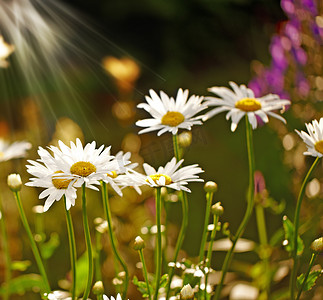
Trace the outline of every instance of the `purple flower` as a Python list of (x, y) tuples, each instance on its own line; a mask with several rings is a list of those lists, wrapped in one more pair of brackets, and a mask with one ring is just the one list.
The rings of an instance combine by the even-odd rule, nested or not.
[(284, 70), (287, 68), (288, 64), (285, 55), (284, 51), (285, 52), (280, 40), (279, 36), (275, 36), (272, 40), (272, 42), (270, 46), (270, 52), (273, 59), (273, 64), (278, 68), (282, 70)]
[(308, 80), (307, 80), (302, 72), (298, 72), (296, 76), (296, 84), (297, 90), (300, 95), (304, 97), (308, 96), (308, 95), (310, 91), (310, 86)]
[(301, 29), (300, 24), (298, 21), (294, 20), (292, 21), (287, 22), (284, 28), (284, 31), (287, 37), (289, 37), (289, 38), (294, 46), (298, 46), (298, 48), (301, 44), (300, 31)]
[(281, 0), (281, 6), (283, 10), (284, 10), (287, 15), (293, 15), (295, 11), (295, 7), (294, 2), (293, 0)]
[(284, 73), (280, 70), (275, 68), (271, 68), (271, 69), (265, 71), (265, 79), (270, 86), (272, 87), (272, 91), (270, 92), (277, 93), (278, 93), (282, 91), (284, 87)]
[(316, 16), (318, 14), (316, 2), (315, 0), (301, 0), (301, 2), (302, 6), (314, 15)]
[(292, 51), (292, 53), (297, 63), (298, 63), (303, 66), (304, 65), (306, 64), (307, 60), (307, 55), (304, 49), (302, 48), (293, 48)]

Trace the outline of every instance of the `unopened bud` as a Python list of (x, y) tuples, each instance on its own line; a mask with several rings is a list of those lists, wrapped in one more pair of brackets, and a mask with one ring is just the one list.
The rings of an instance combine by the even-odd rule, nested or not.
[(211, 192), (213, 193), (217, 191), (217, 187), (218, 188), (216, 183), (212, 181), (209, 181), (205, 183), (204, 188), (205, 192)]
[(225, 209), (221, 206), (221, 202), (219, 202), (215, 203), (213, 206), (212, 204), (211, 210), (214, 215), (221, 216), (223, 214), (224, 210)]
[(145, 243), (143, 239), (139, 236), (138, 235), (135, 239), (135, 241), (133, 247), (136, 250), (141, 250), (145, 248)]
[(311, 249), (316, 252), (323, 252), (323, 237), (319, 238), (313, 241), (311, 245)]
[(194, 291), (192, 287), (191, 288), (190, 284), (185, 285), (181, 290), (180, 293), (180, 297), (182, 300), (189, 299), (193, 299), (194, 295)]
[(126, 275), (125, 271), (120, 271), (117, 275), (118, 278), (122, 280), (125, 280), (125, 275)]
[(192, 133), (190, 131), (186, 131), (184, 132), (180, 134), (179, 134), (178, 138), (178, 142), (181, 147), (186, 148), (190, 146), (192, 142)]
[(22, 183), (21, 178), (19, 174), (10, 174), (7, 179), (7, 183), (10, 189), (14, 192), (20, 191), (22, 186)]
[(33, 206), (32, 209), (33, 213), (37, 214), (41, 214), (44, 213), (44, 206), (40, 205), (35, 205), (37, 206)]
[(92, 290), (95, 295), (102, 295), (104, 292), (104, 288), (103, 283), (102, 281), (99, 281), (95, 282), (95, 283), (92, 289)]

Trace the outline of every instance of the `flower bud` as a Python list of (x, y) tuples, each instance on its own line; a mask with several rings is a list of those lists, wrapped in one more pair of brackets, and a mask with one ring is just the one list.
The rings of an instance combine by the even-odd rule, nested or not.
[(319, 238), (313, 241), (311, 245), (311, 249), (316, 252), (323, 252), (323, 237)]
[(190, 284), (185, 285), (181, 290), (180, 293), (180, 297), (182, 300), (189, 299), (193, 299), (194, 295), (194, 291), (192, 287), (191, 288)]
[(205, 183), (204, 188), (205, 192), (211, 192), (213, 193), (217, 191), (217, 187), (218, 188), (216, 183), (212, 181), (209, 181)]
[(145, 243), (143, 239), (139, 236), (138, 235), (135, 239), (135, 240), (133, 248), (136, 250), (141, 250), (145, 248)]
[(102, 281), (99, 281), (95, 282), (95, 283), (92, 289), (92, 290), (95, 295), (102, 295), (104, 292), (104, 288), (103, 283)]
[(40, 205), (35, 205), (37, 206), (33, 206), (32, 209), (33, 213), (37, 214), (41, 214), (44, 213), (44, 206)]
[(223, 214), (224, 210), (225, 209), (221, 206), (221, 202), (218, 202), (214, 204), (213, 206), (212, 204), (211, 211), (214, 215), (221, 216)]
[(20, 191), (22, 186), (22, 183), (21, 178), (19, 174), (10, 174), (7, 179), (7, 183), (10, 189), (14, 192)]
[(179, 134), (178, 138), (178, 142), (181, 147), (186, 148), (190, 146), (192, 142), (192, 133), (190, 131), (186, 131), (184, 132), (180, 134)]

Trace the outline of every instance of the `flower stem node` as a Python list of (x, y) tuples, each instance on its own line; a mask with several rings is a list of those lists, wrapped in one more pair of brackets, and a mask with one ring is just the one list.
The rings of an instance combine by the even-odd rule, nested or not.
[(315, 252), (319, 253), (323, 252), (323, 237), (321, 237), (313, 241), (311, 245), (311, 249)]
[(22, 186), (22, 183), (21, 178), (19, 174), (10, 174), (7, 179), (7, 183), (10, 189), (14, 192), (20, 191)]
[(95, 282), (95, 283), (92, 289), (92, 290), (95, 295), (102, 295), (104, 292), (104, 288), (103, 283), (102, 281), (99, 281)]
[(145, 243), (143, 239), (139, 236), (138, 235), (135, 239), (134, 246), (133, 245), (134, 250), (139, 250), (137, 251), (144, 249), (145, 247)]
[(194, 297), (194, 291), (190, 284), (185, 285), (181, 290), (180, 293), (180, 299), (184, 300), (189, 299), (193, 299)]
[(224, 209), (221, 205), (221, 202), (219, 202), (215, 203), (213, 206), (212, 204), (211, 210), (213, 214), (219, 216), (223, 215)]
[(218, 187), (216, 183), (212, 181), (209, 181), (205, 183), (204, 188), (205, 192), (208, 192), (213, 193), (217, 191)]

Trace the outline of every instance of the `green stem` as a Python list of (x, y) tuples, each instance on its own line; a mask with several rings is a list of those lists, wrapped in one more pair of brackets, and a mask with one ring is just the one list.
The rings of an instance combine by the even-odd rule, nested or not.
[(103, 295), (104, 294), (98, 294), (97, 296), (97, 300), (104, 300)]
[(207, 237), (207, 234), (208, 230), (207, 230), (209, 222), (210, 215), (210, 211), (212, 204), (213, 193), (211, 192), (207, 192), (206, 197), (207, 201), (205, 217), (204, 224), (204, 228), (202, 237), (200, 250), (199, 255), (199, 262), (202, 262), (204, 258), (205, 245)]
[(232, 241), (231, 249), (227, 253), (223, 265), (222, 269), (222, 273), (220, 281), (216, 289), (214, 299), (217, 300), (220, 298), (220, 294), (223, 286), (224, 280), (232, 259), (234, 250), (237, 242), (243, 233), (250, 218), (252, 213), (254, 202), (254, 172), (255, 168), (254, 159), (253, 145), (252, 134), (252, 129), (247, 117), (246, 115), (246, 134), (248, 154), (249, 172), (249, 179), (248, 196), (247, 198), (248, 202), (246, 211), (243, 219), (239, 227), (235, 236)]
[(85, 182), (82, 186), (82, 208), (83, 224), (85, 237), (87, 253), (88, 255), (88, 276), (85, 290), (83, 296), (83, 300), (89, 299), (88, 298), (92, 287), (93, 273), (93, 261), (92, 248), (90, 232), (88, 221), (86, 206), (86, 191)]
[(205, 276), (205, 283), (204, 296), (205, 300), (207, 299), (207, 289), (208, 277), (210, 269), (211, 264), (213, 243), (214, 243), (216, 235), (218, 220), (219, 222), (219, 217), (218, 215), (214, 215), (213, 217), (213, 221), (214, 227), (212, 231), (210, 239), (209, 244), (207, 255), (206, 263), (206, 267), (208, 271), (208, 272)]
[(154, 300), (157, 300), (158, 298), (159, 287), (161, 275), (162, 255), (162, 249), (161, 228), (161, 187), (157, 187), (156, 190), (156, 221), (157, 229), (156, 250), (156, 263), (155, 284), (155, 289)]
[(305, 285), (309, 274), (315, 261), (318, 254), (318, 252), (314, 252), (312, 255), (309, 265), (308, 269), (304, 277), (304, 279), (300, 288), (297, 295), (296, 300), (299, 300), (300, 297)]
[(269, 266), (268, 245), (268, 241), (267, 234), (265, 217), (264, 210), (263, 206), (261, 204), (257, 204), (255, 207), (256, 216), (258, 231), (259, 239), (261, 247), (261, 258), (263, 262), (264, 266), (264, 276), (267, 276), (266, 280), (265, 293), (265, 299), (269, 298), (268, 297), (270, 286), (270, 281), (268, 277), (269, 275), (270, 277)]
[[(183, 190), (182, 192), (182, 222), (181, 227), (177, 241), (175, 247), (173, 262), (176, 263), (178, 255), (183, 243), (188, 224), (188, 217), (189, 209), (187, 195)], [(180, 159), (178, 140), (178, 136), (177, 135), (173, 135), (173, 140), (174, 156), (175, 156), (177, 163)], [(166, 299), (168, 299), (170, 291), (170, 287), (171, 283), (174, 273), (174, 269), (175, 268), (171, 267), (168, 273), (168, 277), (169, 277), (167, 286), (166, 291)]]
[(151, 300), (150, 288), (148, 278), (148, 274), (145, 261), (143, 253), (143, 250), (141, 249), (139, 250), (138, 250), (140, 258), (143, 268), (143, 274), (146, 282), (148, 295), (148, 299)]
[(307, 174), (304, 179), (298, 196), (294, 219), (294, 231), (293, 244), (292, 257), (294, 262), (290, 279), (290, 296), (292, 300), (295, 298), (295, 289), (297, 273), (298, 257), (297, 252), (297, 248), (299, 224), (299, 220), (301, 205), (304, 195), (306, 186), (312, 173), (317, 165), (321, 157), (317, 157), (313, 163)]
[(102, 248), (101, 243), (101, 234), (100, 232), (96, 230), (95, 235), (95, 252), (96, 250), (95, 259), (95, 281), (102, 281), (101, 267), (100, 262), (100, 252)]
[(180, 159), (180, 152), (179, 150), (178, 137), (176, 133), (174, 136), (173, 134), (173, 143), (174, 155), (177, 161), (177, 163)]
[(129, 276), (128, 269), (124, 261), (119, 254), (117, 248), (117, 243), (114, 234), (111, 215), (108, 198), (107, 187), (106, 183), (101, 181), (102, 193), (103, 203), (105, 216), (107, 220), (108, 226), (108, 231), (111, 243), (112, 248), (114, 255), (117, 259), (124, 270), (125, 273), (124, 288), (122, 299), (126, 299), (128, 286)]
[(74, 300), (76, 295), (75, 296), (76, 284), (76, 248), (75, 237), (74, 232), (72, 219), (70, 211), (66, 209), (66, 197), (64, 194), (64, 206), (65, 210), (67, 227), (69, 243), (70, 253), (70, 259), (72, 275), (72, 286), (71, 290), (72, 296), (72, 300)]
[(14, 192), (14, 193), (16, 200), (21, 219), (24, 227), (27, 233), (28, 238), (35, 258), (39, 271), (43, 279), (46, 294), (47, 292), (48, 294), (51, 290), (47, 276), (41, 257), (32, 233), (25, 214), (24, 211), (21, 200), (19, 191)]
[(3, 250), (5, 257), (5, 287), (4, 300), (8, 300), (9, 298), (10, 291), (9, 287), (11, 278), (12, 278), (11, 265), (11, 260), (9, 247), (7, 231), (6, 232), (5, 220), (4, 211), (3, 213), (1, 200), (0, 198), (0, 223), (2, 239)]

